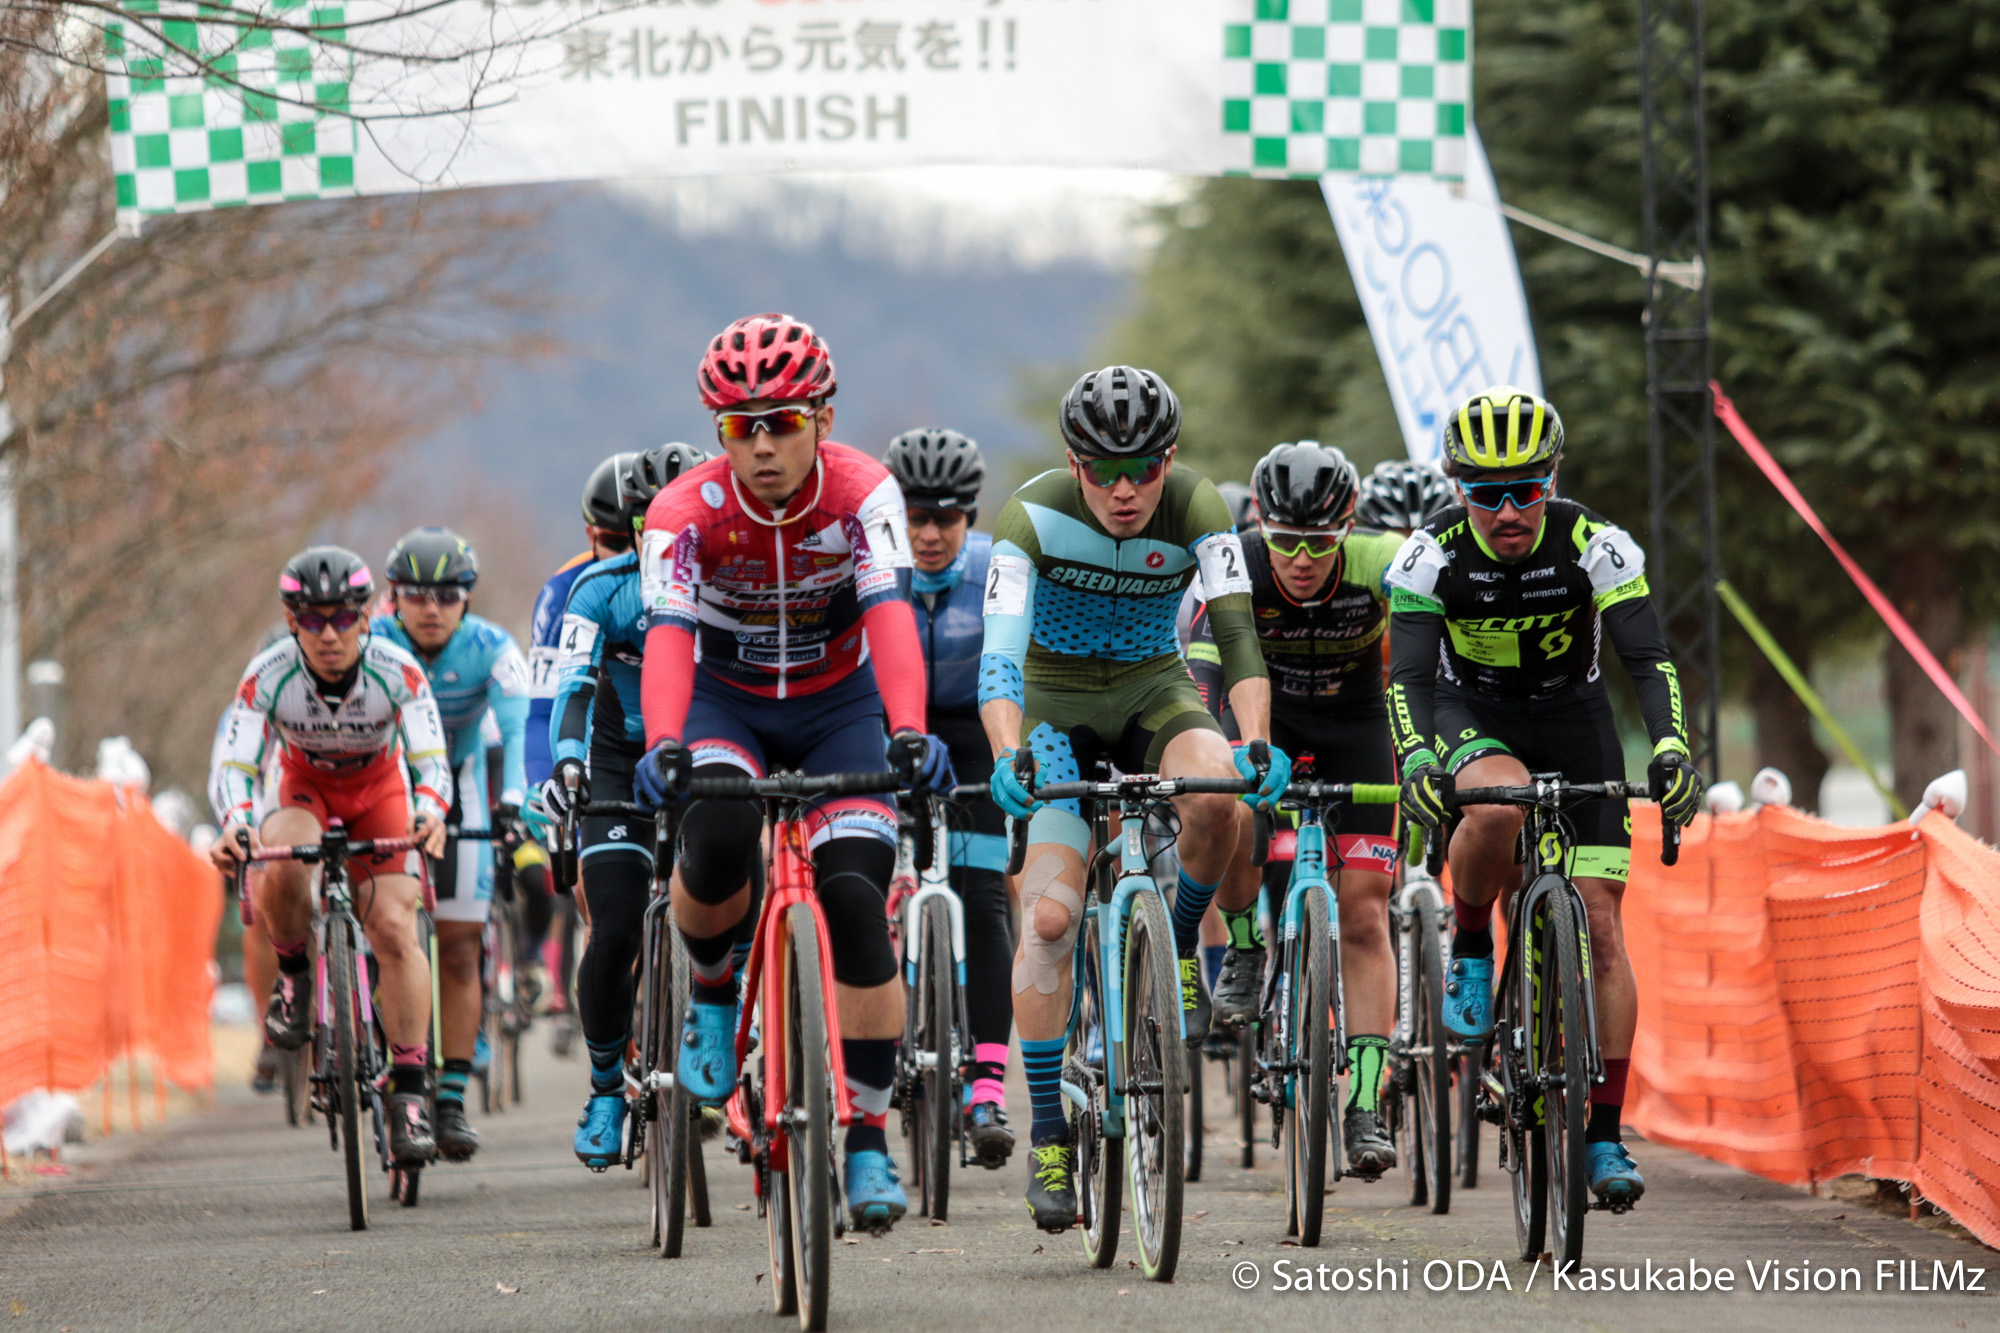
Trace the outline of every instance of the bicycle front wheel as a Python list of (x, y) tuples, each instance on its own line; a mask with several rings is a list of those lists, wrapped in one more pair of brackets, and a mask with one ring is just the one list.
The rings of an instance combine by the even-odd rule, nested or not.
[(1411, 1136), (1426, 1163), (1431, 1212), (1441, 1215), (1449, 1212), (1452, 1180), (1451, 1083), (1450, 1036), (1442, 1020), (1443, 969), (1439, 911), (1429, 896), (1417, 895), (1412, 929), (1415, 933), (1413, 956), (1415, 978), (1409, 992), (1413, 1003), (1411, 1055), (1415, 1113)]
[(911, 1161), (923, 1211), (934, 1220), (943, 1221), (948, 1216), (953, 1118), (956, 1105), (954, 1048), (955, 980), (948, 909), (942, 899), (926, 899), (917, 928), (921, 942), (921, 968), (915, 991), (910, 997), (910, 1022), (905, 1044), (917, 1067), (906, 1091), (914, 1103), (907, 1118)]
[(1182, 1223), (1188, 1043), (1183, 1039), (1177, 955), (1164, 903), (1156, 890), (1135, 895), (1124, 950), (1125, 969), (1126, 1157), (1131, 1180), (1134, 1234), (1145, 1278), (1171, 1282), (1177, 1265)]
[(1183, 1177), (1185, 1182), (1191, 1183), (1200, 1181), (1203, 1159), (1203, 1139), (1205, 1128), (1203, 1089), (1205, 1057), (1198, 1045), (1188, 1067), (1186, 1117), (1186, 1147)]
[[(678, 1087), (649, 1086), (646, 1095), (647, 1116), (646, 1137), (647, 1180), (652, 1194), (653, 1240), (663, 1258), (678, 1258), (681, 1254), (686, 1214), (692, 1103)], [(668, 912), (659, 912), (652, 916), (644, 953), (647, 1024), (644, 1067), (649, 1076), (674, 1070), (686, 991), (677, 968), (674, 947), (679, 935)]]
[(1481, 1148), (1481, 1120), (1480, 1109), (1481, 1069), (1477, 1047), (1454, 1056), (1452, 1064), (1457, 1082), (1458, 1124), (1456, 1137), (1457, 1145), (1457, 1185), (1462, 1191), (1478, 1188)]
[(1296, 948), (1297, 969), (1291, 989), (1295, 1009), (1291, 1029), (1293, 1048), (1289, 1055), (1291, 1093), (1286, 1136), (1289, 1142), (1287, 1181), (1301, 1246), (1317, 1247), (1321, 1240), (1333, 1083), (1331, 1040), (1332, 955), (1327, 894), (1322, 888), (1306, 892), (1302, 933)]
[(1568, 893), (1559, 889), (1545, 898), (1549, 911), (1540, 961), (1542, 984), (1537, 991), (1545, 1008), (1536, 1016), (1536, 1060), (1541, 1077), (1549, 1082), (1545, 1098), (1544, 1135), (1552, 1228), (1552, 1251), (1557, 1262), (1580, 1260), (1589, 1198), (1585, 1144), (1590, 1082), (1581, 939), (1584, 926)]
[(334, 1058), (332, 1087), (344, 1160), (351, 1230), (366, 1230), (368, 1221), (360, 1111), (364, 1085), (360, 1069), (360, 1048), (356, 977), (356, 958), (352, 919), (341, 914), (328, 922), (326, 964)]
[(1245, 1170), (1253, 1169), (1255, 1164), (1256, 1113), (1257, 1107), (1253, 1090), (1257, 1075), (1257, 1037), (1255, 1024), (1246, 1024), (1240, 1032), (1234, 1073), (1236, 1108), (1238, 1114), (1241, 1143), (1240, 1167)]
[(811, 1333), (827, 1328), (835, 1207), (831, 1149), (834, 1095), (830, 1073), (831, 1053), (817, 935), (811, 910), (802, 904), (787, 909), (787, 948), (791, 983), (786, 989), (787, 1104), (780, 1120), (788, 1140), (786, 1182), (790, 1195), (792, 1270), (795, 1274), (799, 1326)]

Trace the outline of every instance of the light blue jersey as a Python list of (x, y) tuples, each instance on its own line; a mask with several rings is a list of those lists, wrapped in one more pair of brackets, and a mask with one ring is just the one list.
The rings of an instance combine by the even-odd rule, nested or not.
[(641, 661), (648, 620), (640, 589), (637, 554), (628, 551), (587, 567), (571, 587), (561, 624), (555, 693), (550, 715), (549, 743), (554, 761), (572, 759), (588, 763), (593, 734), (600, 734), (601, 743), (623, 746), (636, 754), (644, 750), (645, 732), (640, 697)]

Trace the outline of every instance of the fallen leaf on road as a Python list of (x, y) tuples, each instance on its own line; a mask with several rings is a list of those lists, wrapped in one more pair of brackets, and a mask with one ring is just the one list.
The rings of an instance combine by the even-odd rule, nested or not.
[(755, 1274), (754, 1280), (754, 1284), (760, 1284), (765, 1275), (761, 1270)]
[(888, 1257), (884, 1257), (880, 1261), (886, 1264), (892, 1262), (892, 1259)]
[(1119, 1296), (1125, 1296), (1130, 1294), (1128, 1289), (1118, 1289), (1116, 1293)]
[(1044, 1248), (1042, 1245), (1038, 1244), (1032, 1253), (1036, 1254), (1040, 1254), (1044, 1252)]
[(1834, 1215), (1831, 1220), (1845, 1220), (1847, 1214), (1843, 1213)]
[(1207, 1216), (1209, 1210), (1203, 1210), (1189, 1214), (1187, 1220), (1199, 1220)]
[(734, 1206), (735, 1211), (749, 1211), (751, 1206), (748, 1204), (739, 1204)]
[(519, 1285), (509, 1285), (503, 1282), (496, 1281), (496, 1290), (503, 1294), (518, 1294), (520, 1290)]
[(1295, 1240), (1287, 1239), (1279, 1241), (1279, 1245), (1285, 1247), (1291, 1247), (1295, 1248), (1299, 1247), (1299, 1242)]
[(852, 1237), (843, 1237), (843, 1243), (847, 1245), (859, 1245), (860, 1241), (856, 1238)]
[(316, 1295), (327, 1294), (325, 1289), (316, 1289), (311, 1292), (311, 1294)]
[(916, 1254), (961, 1254), (965, 1252), (963, 1248), (920, 1248), (910, 1252)]

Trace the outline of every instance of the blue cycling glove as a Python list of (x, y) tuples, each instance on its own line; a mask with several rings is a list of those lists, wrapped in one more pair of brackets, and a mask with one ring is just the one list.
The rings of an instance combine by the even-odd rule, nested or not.
[(1268, 745), (1269, 764), (1264, 774), (1259, 775), (1249, 753), (1249, 741), (1233, 746), (1235, 761), (1239, 774), (1246, 780), (1259, 782), (1257, 789), (1242, 796), (1245, 802), (1267, 810), (1275, 809), (1291, 780), (1292, 763), (1289, 757), (1276, 745)]
[(949, 791), (956, 783), (948, 749), (938, 737), (906, 729), (889, 738), (886, 749), (886, 760), (904, 783), (936, 791)]
[[(990, 782), (991, 799), (1010, 817), (1019, 820), (1029, 818), (1047, 803), (1035, 799), (1013, 768), (1018, 751), (1014, 748), (1007, 748), (995, 761)], [(1041, 766), (1038, 758), (1035, 763), (1035, 785), (1041, 785)]]
[(670, 739), (659, 742), (642, 757), (634, 773), (634, 790), (641, 804), (657, 809), (684, 794), (691, 774), (690, 758), (680, 741)]

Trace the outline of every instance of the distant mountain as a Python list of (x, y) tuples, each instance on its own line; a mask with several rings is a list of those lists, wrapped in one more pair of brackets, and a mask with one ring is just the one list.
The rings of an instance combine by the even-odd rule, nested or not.
[(712, 444), (712, 428), (694, 393), (694, 370), (706, 341), (734, 317), (766, 310), (783, 310), (810, 321), (829, 341), (839, 370), (835, 438), (878, 454), (893, 434), (917, 425), (949, 425), (973, 435), (993, 453), (1002, 482), (1018, 475), (1010, 456), (1047, 446), (1017, 412), (1025, 380), (1064, 380), (1080, 371), (1129, 289), (1129, 275), (1081, 261), (1022, 270), (979, 256), (899, 262), (830, 234), (785, 243), (785, 229), (687, 235), (667, 211), (627, 195), (579, 187), (541, 195), (551, 206), (534, 242), (535, 259), (560, 307), (550, 320), (558, 354), (491, 374), (478, 407), (428, 441), (383, 488), (383, 520), (467, 523), (474, 540), (492, 546), (495, 509), (518, 516), (507, 539), (543, 548), (508, 552), (540, 568), (577, 544), (579, 492), (590, 468), (608, 453), (679, 439)]

